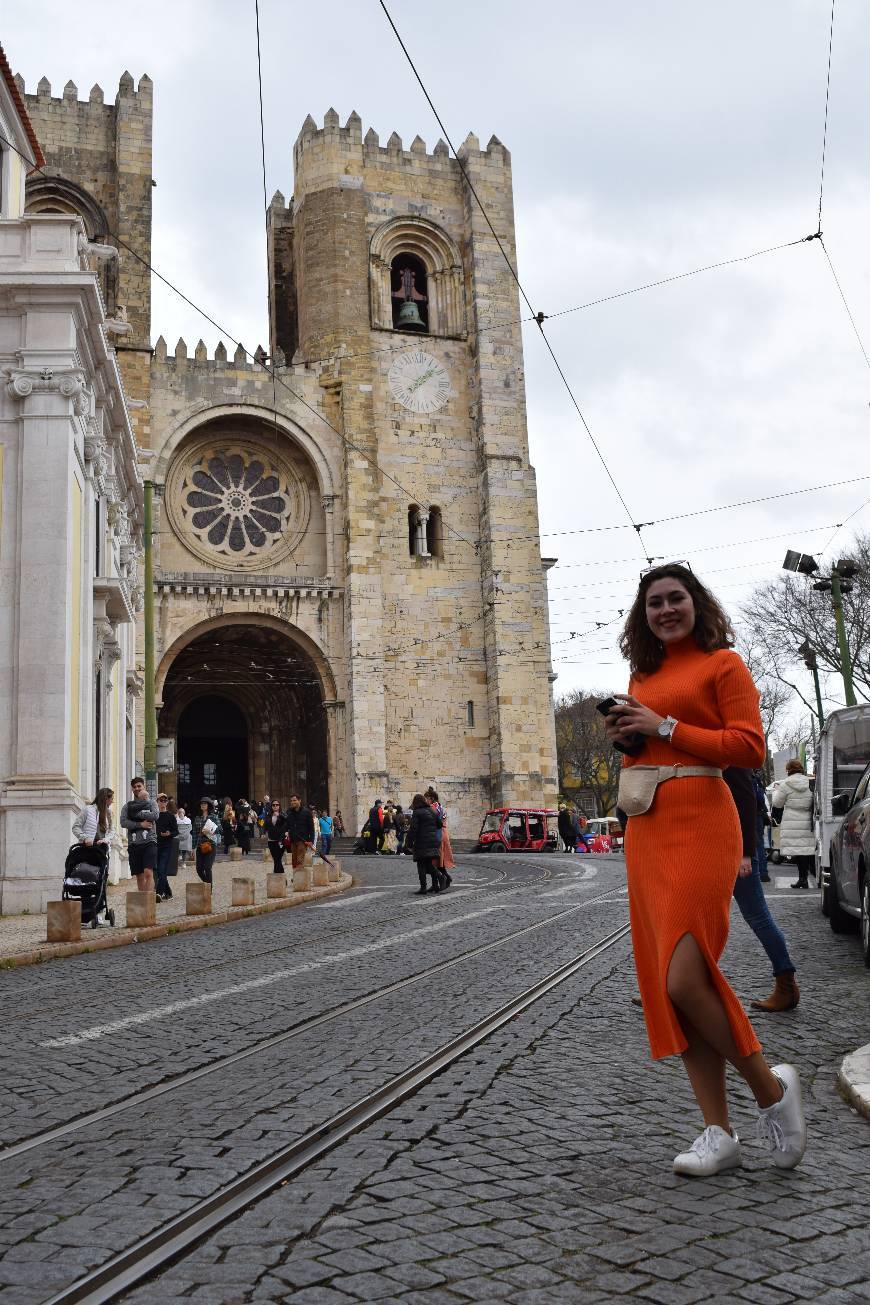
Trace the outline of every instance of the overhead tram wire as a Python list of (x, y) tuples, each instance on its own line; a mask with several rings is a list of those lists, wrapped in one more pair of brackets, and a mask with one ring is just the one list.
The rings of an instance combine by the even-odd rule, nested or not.
[[(256, 41), (259, 123), (260, 133), (262, 186), (264, 223), (266, 280), (267, 296), (269, 347), (271, 356), (272, 344), (272, 335), (276, 325), (276, 315), (274, 311), (272, 288), (272, 278), (270, 273), (268, 241), (268, 196), (266, 170), (265, 139), (259, 6), (259, 0), (254, 0)], [(273, 421), (275, 445), (277, 451), (280, 441), (277, 404), (277, 386), (274, 360), (269, 356), (273, 364), (271, 370), (273, 407)], [(296, 564), (296, 555), (291, 547), (290, 556)]]
[[(664, 524), (697, 516), (710, 514), (773, 501), (784, 498), (859, 483), (870, 479), (869, 474), (800, 489), (781, 492), (726, 504), (699, 509), (667, 517), (657, 518), (645, 523), (645, 527)], [(590, 533), (594, 533), (628, 528), (625, 524), (615, 524), (571, 530), (542, 532), (540, 537), (549, 538)]]
[(423, 94), (462, 173), (464, 179), (508, 268), (522, 298), (538, 326), (540, 334), (599, 460), (637, 536), (645, 556), (648, 552), (642, 536), (643, 523), (636, 522), (599, 446), (595, 439), (563, 370), (543, 328), (545, 314), (536, 311), (520, 280), (517, 272), (482, 202), (446, 128), (386, 5), (385, 0), (377, 0)]
[[(626, 290), (597, 298), (569, 308), (543, 315), (543, 320), (550, 321), (643, 292), (711, 271), (745, 262), (806, 243), (815, 238), (814, 236), (805, 236), (762, 249), (745, 255), (737, 256), (688, 271), (670, 276)], [(533, 318), (523, 318), (523, 322), (537, 321), (537, 316)]]
[(819, 242), (826, 258), (830, 271), (850, 322), (865, 363), (870, 371), (870, 357), (865, 346), (855, 319), (847, 300), (841, 283), (833, 264), (823, 238), (819, 235)]
[[(685, 555), (690, 557), (698, 553), (752, 545), (752, 544), (794, 536), (796, 532), (793, 528), (791, 531), (770, 535), (712, 545), (684, 548)], [(800, 527), (800, 532), (805, 534), (826, 531), (832, 529), (835, 524), (839, 530), (841, 523), (829, 523), (818, 527)], [(553, 570), (571, 569), (589, 565), (586, 561), (557, 563)]]
[(822, 216), (825, 170), (828, 120), (830, 92), (833, 35), (836, 0), (832, 0), (830, 23), (826, 83), (823, 136), (821, 158), (818, 216), (818, 225), (817, 229), (820, 237), (822, 230)]

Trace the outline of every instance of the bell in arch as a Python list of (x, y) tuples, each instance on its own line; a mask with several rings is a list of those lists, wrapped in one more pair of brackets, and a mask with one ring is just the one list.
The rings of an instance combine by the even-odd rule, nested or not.
[(400, 308), (395, 320), (395, 328), (399, 330), (417, 330), (426, 331), (428, 328), (420, 312), (419, 304), (426, 302), (427, 296), (416, 288), (416, 272), (409, 266), (404, 266), (399, 269), (399, 288), (392, 292), (392, 298), (400, 302)]
[(426, 326), (421, 316), (417, 303), (409, 298), (402, 303), (396, 322), (396, 329), (413, 330), (426, 330)]

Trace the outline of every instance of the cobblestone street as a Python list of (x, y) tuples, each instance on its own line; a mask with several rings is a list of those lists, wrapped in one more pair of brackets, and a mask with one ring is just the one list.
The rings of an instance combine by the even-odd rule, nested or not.
[[(293, 1299), (294, 1305), (343, 1305), (356, 1300), (438, 1305), (459, 1302), (604, 1302), (625, 1296), (676, 1305), (698, 1301), (851, 1302), (870, 1299), (870, 1130), (834, 1089), (841, 1058), (867, 1039), (868, 976), (853, 937), (832, 935), (814, 893), (790, 893), (786, 866), (768, 892), (798, 965), (803, 996), (797, 1012), (756, 1018), (768, 1058), (795, 1062), (803, 1077), (810, 1134), (807, 1156), (796, 1172), (776, 1171), (755, 1144), (752, 1102), (734, 1081), (734, 1122), (744, 1141), (744, 1169), (699, 1182), (674, 1177), (670, 1160), (700, 1129), (679, 1061), (651, 1063), (633, 978), (629, 938), (620, 940), (399, 1104), (190, 1249), (177, 1263), (123, 1296), (138, 1305), (184, 1299), (217, 1305)], [(0, 1302), (36, 1305), (260, 1161), (362, 1098), (626, 922), (622, 857), (461, 857), (452, 890), (437, 898), (413, 899), (414, 866), (405, 860), (348, 859), (360, 887), (338, 898), (227, 927), (2, 974), (4, 1009)], [(735, 911), (725, 967), (743, 1001), (767, 993), (770, 981), (764, 954)], [(24, 1150), (26, 1140), (118, 1102), (117, 1113)]]

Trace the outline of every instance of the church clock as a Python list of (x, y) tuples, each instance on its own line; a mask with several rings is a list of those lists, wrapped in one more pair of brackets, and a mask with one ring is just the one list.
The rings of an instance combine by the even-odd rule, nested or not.
[(450, 382), (448, 373), (442, 364), (430, 354), (422, 350), (413, 350), (398, 355), (393, 361), (388, 374), (389, 387), (394, 400), (408, 410), (419, 413), (429, 413), (437, 411), (445, 405), (450, 395)]

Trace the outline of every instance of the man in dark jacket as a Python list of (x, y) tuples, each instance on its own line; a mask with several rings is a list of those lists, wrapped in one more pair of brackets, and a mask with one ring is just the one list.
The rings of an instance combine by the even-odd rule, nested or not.
[(566, 804), (560, 804), (558, 814), (558, 830), (564, 844), (566, 852), (573, 853), (576, 845), (575, 823), (571, 812)]
[(289, 808), (285, 815), (285, 837), (290, 841), (292, 865), (293, 870), (301, 867), (304, 863), (306, 848), (314, 845), (314, 829), (312, 812), (309, 807), (304, 807), (299, 796), (295, 794), (291, 796)]
[(376, 855), (380, 855), (385, 831), (385, 818), (382, 801), (378, 798), (369, 812), (370, 845)]

